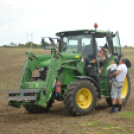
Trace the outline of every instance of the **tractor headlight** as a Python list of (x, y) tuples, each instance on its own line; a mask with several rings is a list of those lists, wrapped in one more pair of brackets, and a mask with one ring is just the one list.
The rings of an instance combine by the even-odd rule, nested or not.
[(39, 67), (39, 71), (43, 71), (44, 69), (44, 67)]

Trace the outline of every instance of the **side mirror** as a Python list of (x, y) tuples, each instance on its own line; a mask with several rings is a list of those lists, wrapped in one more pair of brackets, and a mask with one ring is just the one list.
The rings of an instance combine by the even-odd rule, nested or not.
[(41, 41), (41, 42), (44, 47), (45, 45), (45, 41), (43, 37)]

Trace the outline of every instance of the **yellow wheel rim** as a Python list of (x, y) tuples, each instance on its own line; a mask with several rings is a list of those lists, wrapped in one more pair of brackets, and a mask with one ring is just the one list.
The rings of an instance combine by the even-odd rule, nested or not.
[(126, 98), (126, 97), (128, 93), (128, 80), (126, 76), (121, 92), (121, 95), (122, 99)]
[(83, 88), (79, 90), (77, 94), (76, 99), (78, 106), (83, 109), (88, 109), (86, 108), (90, 107), (91, 103), (92, 105), (93, 98), (92, 94), (90, 90), (86, 88)]

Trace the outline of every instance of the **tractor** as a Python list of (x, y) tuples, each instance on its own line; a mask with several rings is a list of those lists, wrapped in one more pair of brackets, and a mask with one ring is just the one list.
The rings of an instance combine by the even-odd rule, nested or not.
[[(85, 115), (90, 114), (95, 110), (96, 106), (98, 100), (105, 97), (108, 105), (111, 105), (111, 97), (110, 93), (111, 89), (111, 85), (109, 82), (110, 76), (110, 72), (106, 70), (109, 65), (111, 60), (114, 60), (118, 65), (120, 59), (122, 56), (119, 36), (118, 32), (114, 33), (110, 31), (105, 31), (97, 30), (96, 26), (95, 24), (95, 29), (87, 30), (89, 29), (81, 30), (67, 31), (57, 32), (56, 34), (58, 43), (56, 45), (52, 38), (49, 38), (51, 42), (51, 46), (45, 46), (45, 38), (42, 38), (42, 43), (45, 49), (51, 49), (51, 55), (46, 54), (40, 55), (36, 55), (31, 52), (26, 52), (25, 62), (21, 77), (20, 79), (19, 90), (10, 90), (6, 98), (4, 99), (8, 101), (8, 105), (18, 108), (22, 105), (29, 113), (40, 113), (47, 112), (52, 106), (53, 100), (63, 101), (65, 108), (70, 115), (75, 116), (81, 116)], [(130, 93), (131, 88), (129, 74), (127, 73), (122, 89), (121, 94), (123, 100), (123, 104), (127, 103)], [(99, 62), (100, 67), (99, 69), (96, 57), (97, 53), (97, 45), (103, 47), (107, 42), (107, 58), (103, 61)], [(131, 62), (127, 59), (126, 67), (131, 67)], [(33, 76), (33, 71), (37, 70), (39, 75), (37, 76)], [(59, 92), (56, 92), (56, 88), (59, 88)], [(55, 86), (58, 81), (59, 85)]]

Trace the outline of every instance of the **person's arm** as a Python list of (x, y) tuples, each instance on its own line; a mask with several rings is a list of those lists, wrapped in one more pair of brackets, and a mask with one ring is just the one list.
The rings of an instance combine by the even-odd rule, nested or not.
[(120, 72), (120, 70), (116, 70), (115, 72), (110, 75), (110, 77), (112, 77), (118, 75)]
[(104, 51), (100, 50), (101, 57), (103, 57), (103, 52)]
[(101, 49), (107, 52), (107, 49), (104, 47), (101, 48)]
[(102, 60), (105, 60), (106, 58), (102, 50), (100, 50), (100, 55), (102, 58)]
[(123, 66), (119, 65), (114, 73), (109, 76), (112, 77), (117, 75), (121, 72), (122, 68), (122, 67)]

